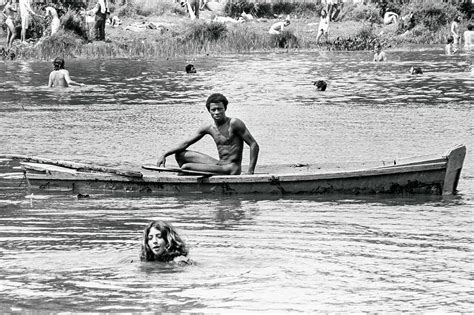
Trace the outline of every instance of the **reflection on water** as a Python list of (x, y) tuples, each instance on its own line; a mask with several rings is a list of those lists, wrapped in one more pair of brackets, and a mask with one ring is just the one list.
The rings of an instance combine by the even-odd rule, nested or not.
[[(0, 311), (7, 312), (29, 310), (91, 312), (143, 311), (164, 312), (324, 312), (399, 311), (472, 312), (472, 214), (474, 190), (473, 161), (469, 152), (473, 146), (472, 99), (473, 75), (465, 70), (471, 64), (470, 55), (447, 57), (440, 51), (391, 51), (389, 63), (373, 64), (369, 52), (335, 52), (210, 57), (194, 60), (198, 73), (191, 75), (185, 73), (183, 60), (134, 61), (122, 60), (101, 61), (71, 60), (65, 62), (73, 79), (88, 85), (63, 91), (46, 89), (51, 63), (0, 63), (0, 146), (3, 152), (99, 163), (105, 165), (137, 166), (155, 162), (159, 153), (209, 119), (204, 103), (210, 92), (223, 92), (230, 100), (228, 114), (243, 119), (261, 146), (260, 164), (384, 159), (443, 152), (456, 143), (466, 143), (468, 151), (459, 187), (461, 193), (455, 197), (426, 196), (381, 197), (325, 196), (280, 198), (275, 196), (256, 199), (249, 197), (125, 197), (94, 195), (82, 200), (70, 195), (30, 195), (22, 188), (0, 185)], [(182, 267), (137, 262), (141, 232), (148, 221), (157, 219), (169, 220), (179, 229), (190, 247), (195, 266)], [(328, 80), (327, 92), (317, 92), (311, 82), (319, 79)], [(207, 138), (194, 149), (215, 152), (214, 144)], [(421, 65), (424, 75), (410, 76), (407, 70), (415, 64)]]

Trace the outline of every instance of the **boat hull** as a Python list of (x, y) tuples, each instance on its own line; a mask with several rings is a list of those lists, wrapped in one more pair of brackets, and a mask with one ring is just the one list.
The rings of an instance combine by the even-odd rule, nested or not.
[(456, 193), (461, 170), (466, 150), (464, 146), (459, 146), (449, 151), (447, 155), (436, 159), (422, 160), (387, 166), (350, 170), (323, 170), (317, 171), (305, 169), (291, 173), (263, 173), (252, 175), (181, 176), (154, 172), (144, 173), (142, 177), (129, 176), (99, 172), (86, 172), (62, 168), (57, 166), (47, 167), (41, 164), (23, 163), (29, 188), (47, 191), (67, 191), (77, 194), (102, 193), (113, 192), (167, 195), (198, 194), (232, 195), (237, 194), (270, 194), (274, 195), (305, 194), (419, 194), (449, 195)]

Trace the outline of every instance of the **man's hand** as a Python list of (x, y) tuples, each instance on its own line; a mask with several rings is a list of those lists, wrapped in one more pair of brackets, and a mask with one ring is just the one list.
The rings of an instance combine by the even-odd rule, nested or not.
[(164, 157), (163, 155), (162, 158), (161, 156), (159, 160), (158, 158), (157, 165), (159, 167), (165, 167), (166, 159), (165, 155)]

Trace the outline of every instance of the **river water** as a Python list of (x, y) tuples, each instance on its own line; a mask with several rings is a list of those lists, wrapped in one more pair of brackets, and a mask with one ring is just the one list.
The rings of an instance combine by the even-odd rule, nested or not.
[[(473, 312), (473, 249), (474, 161), (472, 157), (474, 134), (472, 95), (474, 83), (471, 55), (445, 56), (440, 48), (389, 52), (390, 62), (374, 64), (369, 52), (315, 52), (254, 54), (166, 60), (65, 60), (73, 79), (88, 85), (60, 91), (45, 89), (52, 64), (41, 62), (0, 62), (0, 152), (96, 163), (107, 166), (134, 166), (155, 162), (160, 153), (210, 119), (204, 105), (209, 93), (222, 92), (230, 99), (227, 115), (241, 118), (261, 146), (259, 164), (374, 160), (444, 152), (457, 143), (466, 144), (468, 151), (456, 196), (368, 196), (260, 197), (174, 197), (93, 195), (84, 200), (68, 194), (31, 194), (23, 187), (2, 187), (0, 194), (0, 311), (12, 313), (36, 310), (47, 311), (101, 312), (134, 311), (218, 313), (225, 312), (383, 312), (388, 311), (437, 312)], [(141, 231), (149, 220), (166, 219), (176, 226), (188, 244), (195, 265), (185, 267), (137, 262)], [(206, 138), (192, 148), (217, 155), (211, 139)], [(329, 81), (327, 92), (317, 92), (311, 82), (320, 79)], [(416, 76), (407, 74), (411, 65), (420, 65), (425, 74)], [(198, 72), (190, 76), (183, 71), (187, 61), (195, 64)], [(248, 162), (249, 148), (244, 149), (244, 164)]]

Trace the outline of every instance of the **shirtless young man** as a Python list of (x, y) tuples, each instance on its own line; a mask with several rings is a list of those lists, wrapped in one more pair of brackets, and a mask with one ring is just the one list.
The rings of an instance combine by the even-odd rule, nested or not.
[(83, 83), (79, 83), (72, 80), (69, 75), (69, 71), (65, 69), (64, 68), (64, 59), (60, 57), (57, 57), (53, 62), (54, 70), (50, 73), (48, 87), (67, 87), (70, 85), (74, 85), (83, 86), (84, 84)]
[[(196, 133), (163, 154), (159, 159), (157, 163), (158, 166), (165, 166), (167, 156), (174, 154), (177, 162), (182, 169), (187, 170), (202, 171), (223, 174), (237, 175), (241, 174), (241, 167), (244, 142), (250, 147), (250, 158), (249, 167), (247, 173), (253, 175), (257, 161), (259, 150), (259, 146), (245, 125), (240, 119), (227, 117), (226, 112), (228, 101), (225, 96), (219, 93), (215, 93), (210, 95), (206, 102), (206, 106), (214, 122), (205, 125), (199, 128)], [(216, 144), (219, 156), (219, 160), (205, 154), (195, 151), (187, 150), (187, 148), (201, 139), (208, 134), (213, 138)]]
[(373, 60), (374, 62), (378, 62), (387, 61), (387, 58), (385, 52), (382, 51), (382, 47), (381, 44), (377, 44), (374, 55)]

